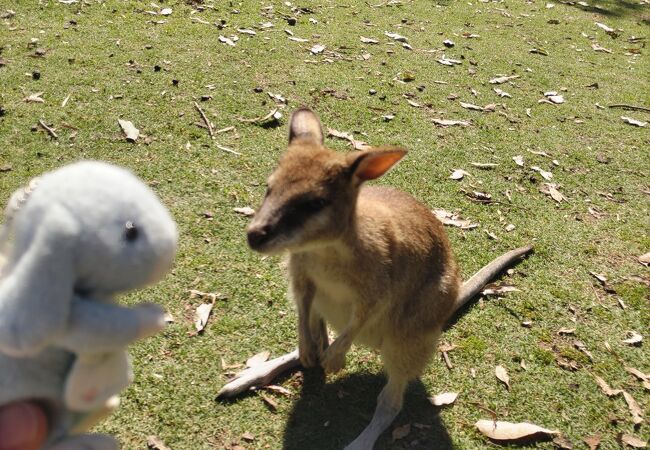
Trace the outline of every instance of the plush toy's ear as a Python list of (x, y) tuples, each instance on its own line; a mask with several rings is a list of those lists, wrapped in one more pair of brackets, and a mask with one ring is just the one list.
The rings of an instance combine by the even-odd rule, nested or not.
[(324, 137), (320, 121), (317, 115), (305, 106), (296, 110), (291, 116), (289, 128), (289, 144), (293, 143), (296, 139), (301, 139), (314, 144), (323, 145), (324, 141)]
[(49, 207), (43, 217), (24, 217), (39, 222), (33, 226), (38, 227), (24, 253), (16, 257), (4, 279), (0, 279), (0, 351), (13, 356), (28, 356), (36, 354), (50, 343), (56, 335), (62, 331), (67, 323), (68, 313), (74, 290), (75, 274), (73, 253), (79, 232), (77, 223), (67, 210), (57, 205)]
[(360, 154), (351, 154), (350, 173), (354, 175), (359, 181), (366, 181), (378, 178), (384, 174), (406, 155), (407, 151), (398, 147), (381, 147), (373, 150), (366, 151)]

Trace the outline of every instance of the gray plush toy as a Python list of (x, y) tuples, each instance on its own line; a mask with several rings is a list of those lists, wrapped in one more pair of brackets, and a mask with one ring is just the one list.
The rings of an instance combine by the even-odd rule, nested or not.
[(158, 280), (169, 270), (175, 255), (177, 240), (176, 226), (170, 215), (153, 192), (127, 170), (99, 162), (80, 162), (49, 173), (12, 195), (7, 207), (4, 227), (0, 232), (0, 406), (20, 399), (41, 401), (49, 413), (51, 431), (45, 450), (111, 450), (119, 447), (113, 437), (83, 433), (118, 405), (117, 394), (131, 382), (132, 374), (125, 348), (134, 341), (152, 335), (164, 327), (163, 309), (149, 304), (126, 308), (113, 303), (115, 294), (138, 288)]

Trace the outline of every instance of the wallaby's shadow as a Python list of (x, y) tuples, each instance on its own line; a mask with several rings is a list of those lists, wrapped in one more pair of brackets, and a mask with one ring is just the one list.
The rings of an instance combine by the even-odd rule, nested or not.
[[(290, 414), (284, 433), (283, 442), (283, 450), (329, 450), (342, 449), (356, 438), (370, 421), (376, 405), (376, 398), (386, 382), (386, 378), (382, 375), (363, 373), (351, 374), (334, 382), (326, 383), (322, 370), (305, 370), (302, 391)], [(398, 449), (405, 448), (451, 450), (453, 446), (451, 439), (439, 415), (440, 409), (432, 405), (427, 398), (427, 392), (419, 380), (411, 383), (405, 395), (403, 409), (392, 425), (378, 440), (375, 449)], [(411, 423), (411, 431), (405, 438), (392, 442), (392, 430), (396, 427)]]

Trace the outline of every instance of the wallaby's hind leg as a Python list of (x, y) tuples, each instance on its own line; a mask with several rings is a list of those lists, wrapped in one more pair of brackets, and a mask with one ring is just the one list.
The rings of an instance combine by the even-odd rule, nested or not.
[(402, 408), (404, 393), (409, 381), (418, 377), (424, 369), (435, 347), (439, 332), (405, 340), (399, 340), (399, 344), (388, 341), (382, 346), (381, 354), (388, 377), (388, 382), (379, 395), (377, 401), (377, 405), (371, 422), (355, 440), (344, 449), (347, 450), (371, 450), (379, 437), (392, 423)]

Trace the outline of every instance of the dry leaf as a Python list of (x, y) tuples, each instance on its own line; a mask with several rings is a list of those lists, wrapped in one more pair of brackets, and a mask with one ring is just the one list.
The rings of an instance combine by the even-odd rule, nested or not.
[(481, 294), (486, 296), (495, 295), (501, 295), (510, 292), (519, 292), (520, 290), (514, 286), (503, 284), (505, 285), (498, 286), (492, 283), (485, 286), (481, 292)]
[(625, 400), (632, 415), (634, 425), (638, 425), (644, 422), (643, 417), (643, 411), (639, 405), (631, 395), (627, 391), (622, 391)]
[(629, 338), (622, 341), (624, 343), (631, 345), (641, 345), (643, 339), (642, 335), (637, 332), (633, 330), (629, 331), (628, 332)]
[(510, 390), (509, 377), (507, 371), (503, 366), (499, 365), (495, 367), (495, 374), (498, 379), (503, 383), (504, 383), (508, 390)]
[(549, 438), (560, 433), (556, 430), (551, 430), (529, 423), (512, 423), (500, 421), (486, 420), (479, 420), (475, 425), (481, 433), (493, 440), (502, 441), (514, 441), (522, 439), (528, 439)]
[(368, 38), (361, 36), (360, 39), (362, 43), (371, 44), (378, 44), (379, 42), (378, 40), (374, 39)]
[(628, 372), (637, 378), (642, 382), (645, 389), (650, 390), (650, 375), (647, 375), (640, 371), (634, 368), (628, 367), (627, 366), (623, 368)]
[(494, 92), (499, 96), (501, 97), (512, 98), (512, 96), (508, 93), (498, 88), (494, 88)]
[(208, 321), (211, 311), (213, 307), (213, 303), (205, 303), (200, 305), (200, 306), (196, 308), (195, 321), (195, 327), (198, 333), (199, 332), (203, 331)]
[(328, 135), (331, 136), (349, 141), (352, 145), (355, 150), (363, 150), (371, 147), (366, 143), (362, 141), (355, 140), (351, 133), (343, 132), (336, 130), (337, 129), (328, 128)]
[(600, 445), (601, 438), (601, 434), (597, 434), (583, 438), (583, 442), (584, 442), (589, 446), (589, 450), (597, 450)]
[(431, 403), (435, 406), (441, 406), (448, 405), (454, 403), (459, 394), (455, 392), (448, 392), (439, 394), (429, 399)]
[(641, 255), (637, 258), (639, 262), (643, 265), (647, 267), (650, 266), (650, 252), (643, 255)]
[(325, 46), (324, 46), (320, 44), (315, 44), (310, 50), (311, 53), (315, 55), (318, 54), (322, 53), (325, 49)]
[(563, 201), (568, 201), (565, 196), (558, 191), (557, 188), (559, 185), (552, 183), (544, 183), (544, 186), (540, 190), (541, 192), (550, 196), (554, 200), (558, 203), (560, 203)]
[(252, 118), (238, 118), (239, 121), (245, 123), (261, 123), (266, 122), (270, 120), (278, 120), (282, 118), (282, 115), (276, 107), (267, 114), (263, 116)]
[(549, 181), (553, 178), (553, 174), (550, 172), (544, 170), (537, 166), (531, 166), (531, 169), (539, 173), (540, 173), (541, 176), (548, 181)]
[(171, 8), (163, 8), (158, 14), (160, 15), (167, 16), (171, 15), (173, 11), (172, 10)]
[(524, 165), (523, 155), (517, 155), (512, 157), (513, 161), (519, 166), (523, 167)]
[(126, 120), (118, 119), (118, 122), (122, 130), (126, 136), (127, 141), (131, 142), (135, 142), (139, 136), (139, 130), (134, 126), (132, 122)]
[(281, 386), (275, 385), (266, 385), (268, 386), (264, 386), (264, 389), (270, 390), (281, 394), (287, 396), (292, 396), (293, 394), (291, 391)]
[(258, 365), (263, 363), (269, 359), (270, 353), (269, 351), (263, 351), (249, 358), (246, 362), (246, 366), (250, 368)]
[(614, 29), (613, 29), (606, 25), (602, 23), (596, 22), (595, 23), (599, 28), (603, 29), (606, 33), (614, 32)]
[(240, 33), (250, 35), (255, 35), (257, 34), (254, 30), (248, 29), (237, 28), (237, 31)]
[(607, 48), (603, 47), (596, 43), (592, 43), (592, 45), (591, 46), (594, 51), (612, 54), (613, 53), (612, 50)]
[(464, 176), (468, 175), (469, 176), (470, 174), (462, 169), (457, 169), (453, 171), (454, 172), (450, 175), (450, 179), (457, 180), (461, 180)]
[(468, 220), (460, 219), (460, 216), (458, 214), (449, 212), (443, 209), (434, 209), (432, 211), (437, 218), (445, 225), (453, 226), (461, 228), (466, 230), (476, 228), (480, 225), (471, 222)]
[(484, 109), (484, 108), (473, 104), (462, 102), (460, 102), (461, 107), (467, 109), (479, 111), (483, 111)]
[(634, 448), (646, 448), (648, 442), (634, 436), (623, 433), (620, 433), (617, 437), (620, 442)]
[(601, 378), (597, 376), (592, 374), (594, 377), (598, 385), (605, 394), (609, 397), (617, 396), (618, 395), (622, 393), (623, 391), (619, 389), (613, 389)]
[(478, 168), (483, 169), (492, 169), (498, 166), (498, 164), (494, 163), (483, 163), (471, 162), (471, 165)]
[(237, 208), (233, 208), (233, 211), (237, 213), (247, 217), (251, 217), (255, 215), (255, 210), (249, 207), (235, 207)]
[(559, 335), (571, 335), (575, 333), (575, 328), (560, 328), (557, 333)]
[(30, 95), (24, 98), (24, 101), (27, 102), (40, 103), (44, 103), (44, 99), (40, 98), (43, 94), (43, 92), (39, 92)]
[(167, 446), (165, 445), (163, 441), (159, 438), (155, 436), (152, 435), (147, 438), (147, 447), (151, 450), (172, 450)]
[(435, 118), (431, 120), (437, 125), (444, 126), (442, 127), (453, 126), (461, 126), (465, 127), (470, 125), (470, 122), (461, 120), (460, 120), (437, 119)]
[(558, 448), (564, 450), (571, 450), (574, 448), (572, 443), (565, 437), (561, 435), (560, 436), (556, 436), (553, 440), (553, 444)]
[(249, 432), (245, 432), (241, 437), (242, 439), (249, 442), (253, 442), (255, 440), (255, 436), (251, 433)]
[(393, 441), (399, 440), (404, 438), (410, 434), (411, 430), (411, 423), (398, 427), (395, 428), (392, 433), (392, 437)]
[(393, 39), (399, 42), (407, 42), (408, 40), (406, 37), (401, 35), (397, 33), (387, 32), (387, 30), (384, 34), (388, 37)]
[(644, 122), (630, 117), (622, 116), (621, 115), (621, 119), (626, 123), (639, 127), (645, 127), (648, 123), (649, 122)]
[(490, 84), (502, 84), (515, 79), (519, 78), (519, 75), (514, 75), (510, 76), (505, 76), (494, 78), (490, 80), (489, 81)]
[(261, 397), (265, 404), (273, 411), (277, 411), (278, 408), (278, 404), (274, 399), (263, 394), (260, 394)]

